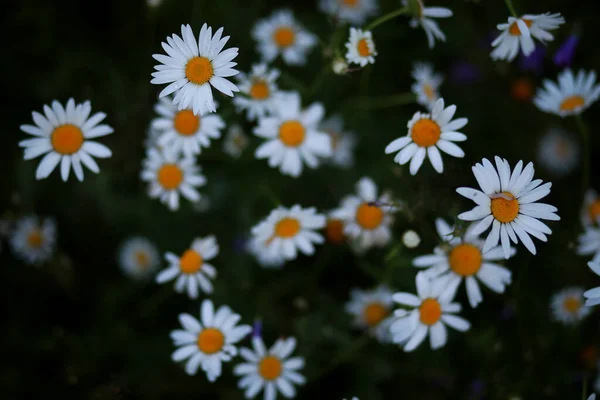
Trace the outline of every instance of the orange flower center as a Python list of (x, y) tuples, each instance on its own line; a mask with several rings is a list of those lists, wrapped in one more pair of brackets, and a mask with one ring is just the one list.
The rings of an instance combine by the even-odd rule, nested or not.
[(287, 146), (292, 147), (296, 147), (300, 145), (304, 140), (305, 136), (305, 130), (302, 124), (299, 121), (293, 120), (282, 122), (279, 128), (279, 137), (282, 142)]
[(146, 270), (150, 263), (150, 259), (149, 255), (145, 252), (141, 251), (139, 251), (135, 253), (135, 259), (139, 269)]
[(297, 219), (287, 217), (280, 220), (275, 226), (275, 235), (282, 238), (288, 238), (293, 237), (300, 231), (301, 225)]
[(427, 98), (431, 100), (434, 99), (435, 99), (436, 95), (434, 90), (432, 86), (429, 84), (424, 84), (423, 86), (423, 90)]
[(365, 229), (371, 230), (377, 228), (381, 223), (383, 219), (384, 214), (380, 207), (366, 203), (362, 203), (358, 208), (356, 212), (356, 220), (359, 225)]
[(421, 304), (419, 308), (420, 320), (423, 324), (428, 325), (432, 325), (436, 323), (441, 318), (442, 312), (440, 303), (436, 299), (430, 298), (426, 298)]
[(27, 238), (27, 242), (30, 247), (37, 248), (41, 247), (41, 246), (43, 242), (43, 237), (40, 231), (36, 229), (29, 233), (28, 237)]
[(452, 270), (457, 274), (464, 277), (473, 275), (479, 271), (482, 263), (482, 256), (480, 250), (476, 247), (470, 244), (459, 244), (452, 249), (449, 255), (449, 263)]
[(596, 222), (598, 217), (600, 216), (600, 199), (596, 199), (588, 208), (588, 212), (590, 219), (591, 217), (592, 222)]
[(270, 90), (268, 84), (263, 80), (256, 80), (252, 85), (250, 90), (250, 94), (252, 98), (259, 100), (263, 100), (269, 97), (270, 93)]
[(357, 46), (357, 50), (360, 56), (362, 57), (366, 57), (370, 55), (371, 53), (367, 40), (368, 39), (363, 38), (358, 41)]
[(325, 234), (328, 241), (334, 244), (339, 244), (343, 243), (344, 239), (344, 234), (343, 230), (344, 228), (343, 221), (338, 219), (328, 219), (325, 229)]
[(200, 57), (196, 56), (189, 60), (186, 65), (185, 70), (185, 75), (189, 81), (198, 85), (202, 85), (206, 83), (211, 79), (214, 74), (213, 66), (211, 62), (208, 58), (204, 57)]
[(533, 94), (533, 86), (529, 80), (524, 78), (520, 78), (522, 79), (517, 79), (512, 83), (511, 88), (511, 93), (514, 99), (518, 101), (522, 101), (525, 102), (530, 100)]
[(157, 176), (158, 182), (162, 185), (164, 189), (169, 190), (177, 189), (183, 180), (183, 171), (175, 164), (164, 164), (159, 170)]
[(213, 354), (221, 350), (224, 344), (225, 339), (223, 333), (219, 330), (215, 328), (207, 328), (200, 332), (197, 339), (197, 345), (200, 351), (206, 354)]
[(342, 5), (350, 7), (354, 7), (358, 5), (358, 1), (360, 0), (339, 0), (339, 1)]
[(203, 259), (201, 255), (192, 249), (187, 249), (183, 254), (180, 259), (180, 268), (183, 273), (187, 274), (191, 274), (195, 273), (201, 269), (203, 263)]
[(287, 47), (293, 44), (295, 40), (295, 33), (293, 29), (289, 27), (278, 27), (273, 34), (273, 39), (279, 47)]
[(575, 313), (580, 309), (581, 305), (581, 300), (578, 298), (574, 296), (568, 296), (563, 302), (563, 306), (566, 311), (570, 313)]
[[(520, 36), (521, 34), (521, 32), (516, 22), (513, 22), (509, 28), (509, 33), (514, 36)], [(533, 21), (524, 19), (523, 21), (529, 29), (530, 26), (531, 28), (532, 22)]]
[(200, 116), (194, 115), (191, 110), (184, 110), (177, 112), (174, 118), (174, 126), (177, 132), (183, 136), (187, 136), (195, 134), (198, 130), (200, 126)]
[(414, 124), (411, 130), (411, 137), (414, 143), (421, 147), (429, 147), (435, 145), (438, 141), (441, 135), (441, 130), (438, 124), (430, 119), (426, 118), (425, 119), (421, 119)]
[(511, 193), (507, 192), (502, 192), (504, 195), (509, 197), (509, 200), (502, 197), (492, 198), (491, 201), (491, 212), (495, 219), (503, 223), (508, 223), (513, 221), (517, 216), (519, 212), (519, 202)]
[(273, 380), (277, 378), (281, 375), (283, 369), (281, 361), (277, 358), (273, 356), (267, 356), (260, 361), (258, 369), (259, 369), (259, 374), (266, 380)]
[(84, 141), (83, 133), (80, 128), (72, 124), (65, 124), (55, 128), (51, 135), (51, 144), (56, 152), (63, 155), (68, 155), (76, 153), (82, 146)]
[(582, 106), (585, 104), (585, 100), (583, 97), (576, 95), (567, 98), (561, 103), (560, 108), (561, 110), (566, 111), (572, 111), (577, 108)]
[(371, 303), (366, 306), (364, 310), (364, 317), (369, 327), (373, 327), (377, 325), (388, 315), (388, 311), (386, 307), (380, 303)]

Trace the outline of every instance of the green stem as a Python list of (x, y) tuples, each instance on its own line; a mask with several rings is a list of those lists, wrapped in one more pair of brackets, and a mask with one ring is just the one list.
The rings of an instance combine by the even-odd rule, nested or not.
[(368, 333), (364, 333), (361, 337), (357, 338), (354, 342), (347, 346), (336, 355), (328, 365), (319, 371), (313, 376), (311, 380), (315, 381), (324, 376), (349, 359), (363, 347), (368, 343), (369, 338)]
[(505, 2), (507, 6), (513, 17), (518, 18), (518, 16), (515, 9), (513, 3), (512, 5), (512, 0), (505, 0)]
[(367, 25), (364, 30), (366, 31), (370, 31), (389, 20), (390, 20), (396, 17), (407, 13), (408, 11), (408, 7), (404, 7), (396, 10), (384, 15)]
[(395, 95), (372, 98), (367, 97), (354, 99), (355, 103), (361, 107), (373, 109), (381, 108), (385, 108), (409, 104), (415, 102), (415, 96), (412, 92), (408, 92)]
[(583, 147), (582, 152), (583, 163), (582, 180), (582, 190), (584, 194), (587, 189), (589, 184), (590, 162), (589, 134), (589, 133), (582, 118), (580, 114), (575, 115), (575, 120), (582, 137), (582, 143)]

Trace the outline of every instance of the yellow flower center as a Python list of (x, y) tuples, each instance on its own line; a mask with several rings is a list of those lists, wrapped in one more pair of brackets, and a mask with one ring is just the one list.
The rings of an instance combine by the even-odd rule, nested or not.
[(281, 361), (277, 358), (273, 356), (267, 356), (260, 361), (259, 366), (259, 374), (266, 380), (273, 380), (277, 378), (281, 375), (283, 368)]
[(330, 138), (331, 146), (333, 151), (335, 152), (341, 138), (341, 135), (337, 132), (330, 130), (328, 130), (324, 132), (326, 132)]
[(278, 27), (273, 34), (273, 39), (279, 47), (287, 47), (293, 44), (295, 40), (295, 33), (293, 29), (289, 27)]
[(357, 46), (357, 50), (360, 56), (362, 57), (366, 57), (370, 55), (371, 54), (367, 39), (363, 38), (358, 41)]
[(588, 208), (588, 212), (590, 219), (591, 217), (592, 222), (596, 222), (597, 219), (600, 215), (600, 199), (596, 199), (598, 200), (593, 201)]
[(339, 1), (342, 5), (350, 7), (354, 7), (358, 5), (358, 1), (360, 0), (339, 0)]
[(343, 230), (344, 228), (343, 221), (338, 219), (328, 219), (325, 229), (325, 234), (328, 241), (334, 244), (341, 244), (344, 240), (344, 235)]
[(195, 273), (201, 269), (203, 263), (203, 259), (201, 255), (192, 249), (187, 249), (183, 254), (180, 259), (180, 268), (183, 273), (187, 274), (191, 274)]
[(200, 116), (194, 115), (191, 110), (184, 110), (177, 112), (174, 118), (174, 126), (176, 131), (183, 136), (187, 136), (195, 134), (198, 130), (200, 126)]
[(566, 311), (570, 313), (575, 313), (580, 309), (581, 305), (581, 301), (578, 297), (572, 296), (570, 296), (565, 298), (563, 302), (563, 306)]
[(423, 84), (423, 90), (427, 98), (431, 100), (435, 99), (436, 95), (436, 94), (433, 88), (430, 84)]
[(305, 136), (305, 130), (302, 124), (299, 121), (293, 120), (282, 122), (279, 128), (279, 137), (282, 142), (287, 146), (292, 147), (296, 147), (300, 145), (304, 140)]
[(41, 233), (38, 229), (34, 229), (36, 230), (31, 231), (28, 236), (27, 238), (27, 242), (30, 247), (37, 248), (41, 247), (41, 246), (43, 242), (43, 237)]
[(576, 95), (568, 97), (560, 104), (560, 109), (564, 111), (572, 111), (577, 108), (582, 106), (585, 104), (585, 100), (583, 97)]
[(219, 330), (215, 328), (207, 328), (200, 332), (197, 339), (197, 345), (200, 351), (206, 354), (213, 354), (221, 350), (224, 344), (225, 339), (223, 333)]
[(449, 263), (452, 270), (457, 274), (465, 277), (470, 276), (478, 272), (482, 263), (482, 256), (480, 250), (476, 247), (470, 244), (459, 244), (452, 249), (449, 255)]
[(517, 216), (519, 212), (519, 202), (511, 193), (507, 192), (503, 192), (501, 193), (510, 198), (508, 199), (502, 197), (492, 198), (491, 201), (491, 212), (495, 219), (503, 223), (508, 223), (513, 221)]
[(298, 220), (294, 218), (287, 217), (280, 220), (275, 226), (275, 235), (282, 238), (287, 238), (294, 237), (300, 230), (301, 226)]
[(150, 259), (149, 255), (145, 252), (141, 251), (137, 251), (134, 256), (138, 267), (139, 269), (143, 270), (147, 269), (150, 263)]
[(442, 312), (440, 303), (436, 299), (430, 298), (426, 298), (421, 304), (419, 308), (420, 320), (423, 324), (428, 325), (432, 325), (436, 323), (441, 318)]
[(438, 141), (441, 135), (441, 130), (438, 124), (430, 119), (421, 119), (412, 126), (411, 132), (411, 137), (414, 143), (421, 147), (429, 147), (435, 145)]
[(68, 155), (76, 153), (82, 146), (84, 141), (83, 133), (80, 128), (72, 124), (65, 124), (55, 128), (51, 135), (51, 144), (56, 152), (63, 155)]
[(269, 97), (270, 93), (270, 90), (268, 84), (263, 80), (257, 80), (253, 82), (253, 83), (250, 90), (250, 96), (255, 99), (259, 100), (263, 100)]
[(364, 310), (364, 317), (369, 327), (373, 327), (377, 325), (388, 315), (388, 311), (386, 307), (380, 303), (371, 303), (366, 306)]
[(175, 164), (164, 164), (159, 170), (157, 176), (158, 182), (162, 185), (164, 189), (169, 190), (177, 189), (183, 180), (183, 171)]
[(206, 83), (211, 79), (214, 74), (213, 66), (211, 62), (208, 58), (204, 57), (200, 57), (196, 56), (189, 60), (186, 65), (185, 70), (185, 75), (189, 81), (198, 85), (202, 85)]
[(384, 214), (380, 207), (366, 203), (362, 203), (358, 208), (356, 212), (356, 220), (359, 225), (365, 229), (371, 230), (377, 228), (381, 223), (383, 219)]
[[(521, 34), (521, 32), (516, 22), (513, 22), (509, 28), (509, 33), (514, 36), (520, 36)], [(532, 22), (533, 21), (524, 19), (523, 21), (529, 29), (530, 26), (531, 28)]]

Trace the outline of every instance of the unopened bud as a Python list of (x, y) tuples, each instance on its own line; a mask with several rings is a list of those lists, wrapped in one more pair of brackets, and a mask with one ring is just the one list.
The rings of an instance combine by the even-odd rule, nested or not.
[(416, 232), (412, 230), (407, 230), (402, 236), (402, 241), (404, 245), (408, 248), (413, 248), (417, 247), (420, 243), (420, 237)]
[(333, 60), (332, 66), (333, 72), (338, 75), (342, 75), (348, 72), (348, 65), (344, 58), (337, 58)]

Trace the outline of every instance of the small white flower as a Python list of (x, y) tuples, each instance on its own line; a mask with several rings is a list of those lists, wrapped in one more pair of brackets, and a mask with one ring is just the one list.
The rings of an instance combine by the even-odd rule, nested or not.
[(578, 245), (576, 251), (578, 255), (585, 255), (583, 256), (593, 255), (594, 262), (600, 260), (600, 227), (596, 225), (589, 225), (584, 227), (584, 232), (578, 236)]
[(541, 110), (550, 113), (563, 117), (573, 115), (577, 115), (581, 113), (597, 100), (600, 95), (600, 84), (596, 84), (596, 75), (595, 71), (587, 72), (580, 70), (575, 77), (571, 69), (567, 69), (558, 75), (558, 85), (552, 81), (545, 79), (543, 83), (544, 87), (538, 90), (533, 100), (534, 104)]
[(334, 73), (338, 75), (342, 75), (348, 72), (349, 66), (345, 59), (344, 59), (340, 57), (339, 58), (335, 58), (332, 63), (332, 69)]
[(420, 237), (416, 232), (412, 230), (408, 230), (403, 233), (402, 237), (402, 241), (404, 245), (408, 248), (415, 248), (419, 245), (421, 241)]
[(584, 203), (580, 212), (581, 220), (583, 226), (598, 225), (600, 222), (600, 197), (594, 189), (588, 189), (585, 194), (584, 199)]
[(393, 302), (392, 297), (392, 293), (388, 287), (381, 285), (373, 289), (369, 290), (352, 289), (350, 293), (351, 298), (345, 305), (346, 311), (354, 317), (353, 323), (356, 327), (369, 330), (370, 334), (377, 338), (381, 343), (388, 343), (391, 339), (389, 330), (392, 320), (391, 316)]
[(246, 250), (254, 256), (259, 264), (263, 267), (269, 269), (281, 269), (285, 263), (286, 260), (283, 256), (283, 254), (279, 254), (268, 251), (270, 242), (268, 241), (262, 241), (255, 237), (254, 237), (247, 240)]
[(257, 64), (252, 66), (252, 71), (248, 75), (241, 73), (237, 76), (240, 92), (246, 96), (237, 96), (232, 100), (238, 112), (246, 111), (248, 120), (251, 121), (264, 117), (269, 114), (273, 113), (279, 92), (276, 82), (280, 74), (279, 70), (273, 68), (269, 69), (267, 64)]
[(229, 127), (226, 135), (223, 142), (223, 151), (231, 156), (235, 158), (239, 158), (244, 150), (246, 149), (249, 143), (249, 137), (244, 132), (243, 128), (238, 124), (234, 124)]
[(575, 324), (579, 322), (587, 316), (592, 310), (584, 305), (584, 289), (579, 287), (568, 287), (560, 291), (553, 295), (550, 302), (550, 306), (554, 319), (568, 325)]
[(280, 54), (285, 64), (298, 66), (306, 64), (306, 55), (317, 43), (317, 37), (313, 34), (305, 30), (301, 25), (297, 23), (291, 11), (287, 9), (275, 11), (270, 17), (258, 21), (252, 30), (252, 36), (257, 42), (257, 49), (264, 61), (268, 63), (272, 62)]
[(557, 221), (561, 219), (556, 214), (556, 207), (546, 204), (536, 202), (550, 193), (551, 183), (546, 183), (542, 185), (543, 181), (539, 179), (533, 180), (534, 172), (533, 163), (529, 163), (523, 169), (523, 162), (519, 161), (511, 173), (508, 161), (495, 156), (496, 168), (486, 159), (472, 167), (473, 172), (481, 190), (463, 187), (456, 189), (459, 194), (474, 201), (478, 205), (470, 211), (460, 214), (457, 218), (468, 221), (479, 221), (472, 233), (477, 235), (492, 227), (481, 252), (485, 254), (501, 242), (505, 258), (509, 258), (511, 254), (510, 241), (516, 244), (520, 240), (532, 254), (536, 255), (536, 248), (529, 234), (543, 241), (547, 241), (546, 235), (553, 232), (540, 219)]
[[(416, 2), (418, 9), (416, 10), (417, 14), (413, 16), (409, 23), (412, 28), (422, 27), (426, 34), (430, 50), (434, 47), (436, 39), (444, 42), (446, 38), (445, 34), (440, 29), (436, 21), (431, 18), (447, 18), (454, 15), (450, 9), (442, 7), (425, 7), (423, 0), (416, 0)], [(404, 7), (409, 7), (408, 0), (403, 0), (402, 3)]]
[(332, 149), (332, 156), (326, 160), (330, 163), (341, 168), (351, 168), (354, 164), (354, 150), (357, 140), (356, 133), (345, 131), (343, 125), (343, 121), (340, 115), (334, 115), (323, 121), (319, 129), (329, 135)]
[(413, 117), (408, 123), (408, 134), (393, 141), (385, 148), (385, 153), (389, 154), (399, 151), (393, 160), (403, 166), (410, 161), (410, 172), (412, 176), (418, 172), (425, 158), (429, 158), (431, 164), (438, 173), (443, 173), (443, 162), (439, 150), (458, 158), (464, 157), (464, 151), (452, 142), (466, 141), (467, 136), (457, 130), (463, 128), (468, 122), (468, 118), (459, 118), (452, 121), (457, 107), (453, 105), (444, 108), (444, 99), (438, 99), (430, 114), (416, 112)]
[[(588, 290), (583, 293), (583, 295), (586, 299), (585, 306), (590, 307), (600, 304), (600, 287), (596, 287)], [(595, 274), (600, 276), (600, 263), (596, 261), (590, 261), (587, 265)]]
[(100, 123), (107, 115), (101, 112), (90, 116), (91, 106), (89, 101), (76, 105), (74, 99), (70, 98), (64, 108), (58, 101), (54, 100), (51, 106), (44, 105), (44, 115), (34, 111), (32, 114), (35, 125), (21, 125), (20, 129), (24, 132), (36, 137), (19, 142), (19, 146), (25, 148), (24, 159), (29, 160), (45, 154), (36, 171), (36, 179), (43, 179), (48, 177), (60, 162), (61, 177), (63, 181), (67, 181), (71, 168), (79, 181), (83, 181), (84, 176), (82, 164), (95, 173), (99, 173), (99, 168), (93, 157), (100, 158), (109, 158), (113, 154), (109, 148), (95, 141), (89, 140), (111, 134), (113, 130), (110, 126)]
[(212, 300), (206, 299), (201, 304), (201, 322), (187, 313), (179, 314), (179, 321), (184, 329), (172, 331), (170, 335), (177, 349), (172, 355), (172, 359), (176, 363), (187, 359), (185, 370), (188, 375), (195, 375), (199, 367), (206, 373), (209, 381), (213, 382), (221, 375), (222, 367), (222, 362), (228, 362), (238, 353), (235, 344), (251, 332), (252, 328), (248, 325), (236, 325), (241, 317), (233, 312), (228, 306), (221, 306), (215, 312)]
[(155, 245), (145, 237), (134, 236), (127, 239), (122, 243), (119, 252), (119, 264), (124, 274), (136, 280), (146, 280), (154, 275), (160, 263), (160, 257), (157, 249)]
[(563, 176), (569, 174), (578, 164), (580, 160), (580, 148), (578, 143), (572, 135), (560, 128), (551, 128), (543, 135), (538, 144), (537, 153), (538, 162), (547, 170), (558, 176)]
[(495, 49), (491, 53), (492, 59), (512, 61), (518, 54), (520, 48), (525, 56), (530, 55), (535, 49), (534, 37), (544, 43), (555, 38), (547, 31), (556, 29), (565, 22), (564, 18), (558, 13), (554, 14), (546, 13), (537, 15), (524, 15), (520, 18), (508, 17), (508, 23), (497, 24), (497, 28), (502, 33), (493, 41), (492, 45)]
[(238, 48), (223, 49), (230, 36), (222, 37), (223, 28), (218, 29), (212, 36), (212, 28), (203, 23), (197, 41), (194, 35), (190, 25), (181, 25), (181, 37), (175, 34), (167, 38), (167, 43), (161, 42), (162, 46), (167, 55), (155, 54), (151, 56), (162, 64), (154, 67), (157, 71), (152, 73), (151, 84), (170, 84), (159, 93), (160, 98), (175, 93), (173, 103), (178, 105), (179, 111), (190, 107), (196, 115), (216, 111), (216, 107), (213, 97), (211, 86), (226, 95), (232, 97), (239, 89), (226, 78), (237, 75), (238, 71), (232, 67), (237, 64), (231, 61), (238, 55)]
[(415, 81), (411, 87), (412, 92), (417, 96), (417, 102), (431, 110), (440, 97), (439, 92), (439, 87), (443, 81), (443, 77), (439, 74), (434, 72), (433, 66), (428, 63), (416, 63), (413, 65), (412, 76)]
[(447, 340), (447, 325), (462, 332), (467, 331), (470, 327), (470, 323), (464, 319), (453, 314), (461, 311), (460, 304), (451, 302), (447, 295), (442, 293), (443, 288), (428, 280), (423, 272), (419, 272), (416, 277), (417, 296), (411, 293), (401, 292), (393, 294), (393, 300), (405, 307), (412, 307), (412, 310), (398, 309), (395, 313), (398, 318), (393, 322), (390, 328), (395, 343), (403, 344), (404, 351), (409, 352), (417, 348), (429, 334), (431, 348), (435, 350), (444, 346)]
[(179, 293), (186, 291), (190, 298), (194, 299), (198, 297), (198, 287), (203, 292), (210, 295), (214, 289), (210, 280), (215, 278), (217, 274), (215, 267), (207, 261), (212, 259), (218, 255), (219, 249), (215, 236), (212, 235), (207, 237), (194, 239), (190, 247), (179, 257), (170, 251), (165, 254), (165, 260), (169, 263), (169, 267), (160, 272), (156, 277), (156, 282), (162, 284), (177, 278), (175, 285), (175, 290)]
[(303, 385), (307, 380), (297, 371), (304, 367), (305, 362), (303, 357), (290, 357), (296, 346), (296, 339), (292, 337), (285, 339), (279, 339), (267, 350), (261, 337), (252, 337), (253, 349), (240, 347), (240, 355), (246, 361), (234, 367), (234, 375), (242, 377), (237, 386), (246, 392), (244, 394), (247, 399), (253, 399), (264, 388), (264, 400), (275, 400), (279, 391), (286, 398), (290, 399), (296, 397), (296, 391), (293, 385)]
[(365, 22), (367, 18), (376, 15), (378, 12), (378, 7), (377, 0), (319, 0), (319, 9), (332, 17), (352, 24), (361, 25)]
[(10, 239), (12, 250), (16, 256), (25, 262), (31, 265), (40, 264), (50, 259), (55, 251), (56, 241), (56, 224), (54, 220), (50, 218), (45, 218), (42, 223), (37, 216), (29, 216), (20, 218), (17, 222), (14, 230)]
[(371, 32), (351, 27), (348, 41), (345, 45), (347, 52), (345, 56), (346, 60), (350, 63), (358, 64), (363, 67), (370, 63), (370, 64), (374, 64), (377, 53)]

